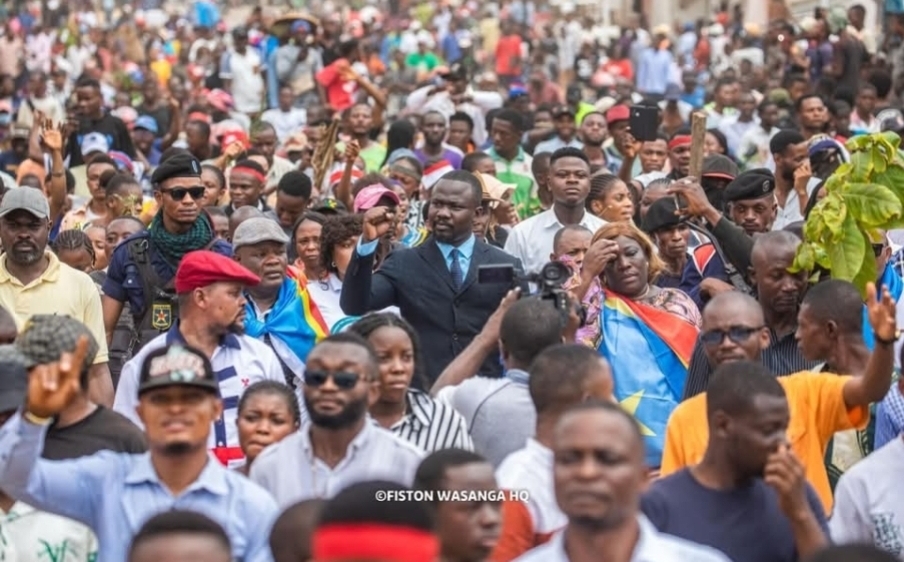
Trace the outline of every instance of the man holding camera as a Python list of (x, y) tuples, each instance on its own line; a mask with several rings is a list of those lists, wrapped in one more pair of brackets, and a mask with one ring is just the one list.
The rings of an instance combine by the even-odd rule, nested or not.
[[(398, 222), (397, 209), (374, 207), (364, 215), (363, 231), (345, 275), (340, 303), (345, 315), (361, 315), (395, 305), (420, 335), (426, 374), (431, 384), (443, 370), (477, 335), (512, 286), (504, 283), (477, 283), (477, 268), (485, 265), (508, 266), (513, 272), (513, 279), (521, 279), (521, 261), (502, 251), (476, 239), (472, 232), (474, 217), (481, 212), (482, 187), (475, 175), (465, 171), (454, 171), (445, 175), (432, 187), (428, 218), (432, 231), (431, 237), (418, 247), (393, 251), (374, 273), (373, 266), (377, 242)], [(499, 376), (502, 372), (497, 350), (482, 363), (480, 375)]]
[(584, 209), (590, 189), (590, 164), (586, 155), (579, 149), (572, 147), (564, 147), (555, 151), (550, 158), (549, 186), (553, 197), (553, 204), (551, 208), (519, 223), (511, 231), (505, 245), (505, 251), (521, 260), (528, 274), (539, 273), (553, 252), (555, 235), (564, 226), (579, 225), (593, 232), (607, 223)]

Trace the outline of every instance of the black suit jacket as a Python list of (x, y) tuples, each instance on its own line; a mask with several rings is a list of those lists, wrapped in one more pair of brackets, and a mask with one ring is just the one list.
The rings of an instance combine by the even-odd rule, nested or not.
[[(457, 354), (463, 350), (481, 330), (511, 286), (502, 284), (477, 284), (477, 270), (480, 265), (513, 264), (518, 275), (523, 274), (520, 260), (501, 250), (476, 240), (468, 272), (460, 288), (456, 292), (446, 260), (432, 236), (418, 247), (395, 250), (389, 254), (377, 272), (372, 273), (374, 256), (361, 256), (355, 251), (344, 277), (340, 305), (345, 314), (360, 315), (390, 306), (397, 306), (405, 319), (410, 322), (419, 336), (426, 375), (432, 383)], [(483, 363), (480, 374), (487, 376), (500, 376), (502, 369), (498, 353), (494, 351)], [(526, 292), (526, 285), (521, 289)]]

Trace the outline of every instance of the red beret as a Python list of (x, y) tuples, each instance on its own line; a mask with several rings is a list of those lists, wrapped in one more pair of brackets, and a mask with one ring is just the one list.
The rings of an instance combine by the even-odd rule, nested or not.
[(177, 293), (181, 294), (219, 282), (237, 282), (247, 285), (257, 285), (260, 281), (259, 277), (232, 259), (217, 253), (205, 250), (199, 250), (187, 253), (180, 262), (175, 278), (175, 289)]

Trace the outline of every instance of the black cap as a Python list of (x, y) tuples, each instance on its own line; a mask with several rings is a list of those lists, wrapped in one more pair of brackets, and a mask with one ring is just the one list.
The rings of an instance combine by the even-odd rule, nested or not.
[(566, 115), (574, 117), (575, 113), (568, 105), (559, 105), (553, 108), (552, 113), (553, 118), (557, 118)]
[(16, 346), (29, 362), (29, 366), (57, 362), (63, 353), (71, 353), (75, 351), (78, 341), (81, 336), (87, 337), (89, 343), (85, 363), (89, 367), (94, 361), (99, 349), (99, 344), (85, 324), (74, 318), (64, 315), (41, 314), (32, 316), (16, 339)]
[(758, 168), (743, 172), (726, 187), (723, 193), (723, 201), (727, 202), (731, 202), (761, 198), (771, 193), (775, 190), (775, 178), (772, 172), (765, 168)]
[(702, 165), (701, 174), (704, 177), (723, 179), (731, 181), (735, 179), (739, 173), (739, 169), (736, 163), (726, 156), (719, 154), (712, 154), (704, 158)]
[(448, 71), (442, 74), (442, 78), (449, 80), (458, 81), (467, 79), (467, 70), (463, 64), (459, 63), (454, 63), (449, 67)]
[(677, 214), (677, 208), (674, 197), (664, 197), (654, 202), (649, 208), (643, 220), (642, 229), (647, 233), (651, 234), (658, 230), (677, 225), (685, 220)]
[(339, 200), (332, 198), (322, 198), (316, 205), (311, 208), (311, 210), (328, 216), (335, 215), (345, 215), (348, 211), (345, 205)]
[(201, 172), (201, 164), (194, 156), (188, 153), (178, 153), (161, 162), (155, 170), (151, 178), (152, 184), (158, 185), (172, 178), (183, 177), (195, 177), (200, 178)]
[(27, 392), (28, 380), (27, 368), (32, 364), (14, 345), (0, 345), (0, 371), (2, 375), (0, 379), (0, 412), (9, 412), (17, 409), (24, 404)]
[(173, 386), (188, 386), (200, 388), (219, 395), (219, 386), (209, 359), (200, 351), (191, 347), (179, 345), (173, 345), (152, 351), (145, 358), (141, 366), (138, 391), (139, 396), (145, 392), (156, 389)]

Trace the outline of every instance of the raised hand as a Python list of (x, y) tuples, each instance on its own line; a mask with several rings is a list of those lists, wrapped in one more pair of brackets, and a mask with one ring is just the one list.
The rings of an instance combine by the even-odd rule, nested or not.
[(80, 374), (84, 366), (89, 347), (89, 339), (83, 335), (78, 338), (74, 352), (63, 353), (57, 362), (35, 366), (30, 370), (28, 383), (26, 411), (37, 417), (44, 418), (50, 418), (58, 414), (69, 405), (80, 392)]
[(63, 131), (62, 127), (53, 127), (52, 123), (48, 120), (45, 120), (42, 124), (41, 140), (43, 145), (46, 150), (52, 153), (61, 152), (63, 147)]
[(367, 243), (379, 239), (387, 234), (391, 229), (395, 223), (395, 211), (382, 205), (371, 209), (366, 212), (363, 218), (363, 223), (362, 242)]
[(877, 339), (888, 341), (895, 341), (898, 337), (898, 332), (896, 322), (896, 304), (887, 288), (883, 288), (881, 300), (877, 298), (877, 289), (875, 283), (868, 283), (866, 289), (867, 294), (866, 301), (868, 316), (871, 326)]

